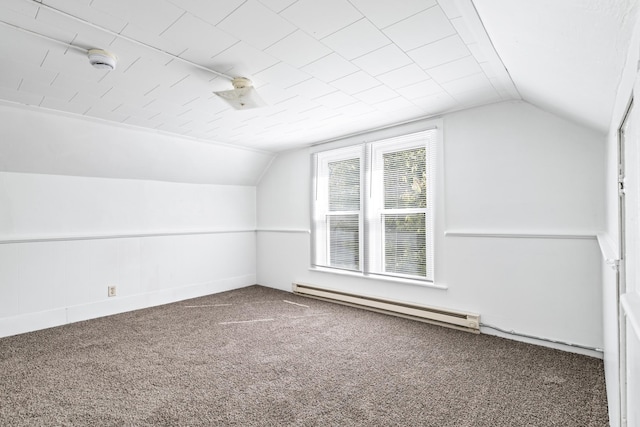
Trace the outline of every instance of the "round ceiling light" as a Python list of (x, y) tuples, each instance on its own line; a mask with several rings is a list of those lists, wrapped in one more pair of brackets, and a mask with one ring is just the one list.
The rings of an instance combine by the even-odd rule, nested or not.
[(113, 54), (104, 50), (100, 49), (91, 49), (87, 51), (90, 64), (94, 67), (99, 69), (114, 70), (116, 66), (117, 61), (117, 57)]

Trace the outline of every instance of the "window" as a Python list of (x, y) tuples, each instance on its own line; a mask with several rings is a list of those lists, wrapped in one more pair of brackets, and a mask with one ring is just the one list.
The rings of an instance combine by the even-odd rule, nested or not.
[(352, 271), (368, 275), (390, 276), (428, 281), (433, 281), (433, 185), (434, 177), (436, 130), (430, 130), (397, 138), (315, 153), (314, 158), (312, 248), (312, 266)]

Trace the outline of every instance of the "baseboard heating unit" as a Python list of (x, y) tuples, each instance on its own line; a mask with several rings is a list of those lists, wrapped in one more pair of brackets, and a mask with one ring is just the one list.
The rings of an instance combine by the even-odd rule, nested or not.
[(413, 304), (392, 300), (354, 294), (305, 284), (293, 283), (293, 293), (299, 295), (356, 307), (443, 326), (480, 334), (480, 315), (471, 313)]

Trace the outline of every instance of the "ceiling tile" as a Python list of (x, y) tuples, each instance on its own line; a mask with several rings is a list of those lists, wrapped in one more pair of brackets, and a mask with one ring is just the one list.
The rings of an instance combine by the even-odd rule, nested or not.
[(467, 57), (433, 68), (426, 70), (437, 83), (444, 83), (464, 77), (482, 72), (482, 70), (473, 56), (467, 56)]
[(435, 81), (431, 80), (427, 80), (411, 85), (407, 86), (403, 88), (396, 90), (399, 94), (410, 100), (418, 99), (419, 98), (432, 95), (443, 92), (443, 89)]
[(187, 11), (191, 14), (213, 25), (216, 25), (242, 4), (245, 0), (206, 1), (199, 0), (168, 0), (176, 6)]
[[(5, 13), (9, 11), (15, 12), (24, 16), (34, 19), (39, 9), (39, 4), (35, 2), (26, 2), (23, 0), (3, 0), (3, 5), (6, 9)], [(3, 16), (3, 18), (7, 19), (7, 16)]]
[(452, 19), (450, 21), (463, 41), (467, 44), (476, 43), (475, 37), (467, 25), (465, 19), (462, 17)]
[[(114, 38), (114, 36), (98, 28), (91, 27), (81, 22), (52, 10), (42, 7), (37, 16), (37, 28), (39, 33), (43, 33), (50, 37), (84, 48), (107, 48), (109, 44)], [(124, 25), (123, 20), (111, 25), (119, 25), (116, 31), (122, 29)], [(103, 14), (87, 7), (86, 10), (90, 10), (95, 14)]]
[(377, 76), (395, 69), (399, 69), (407, 65), (412, 63), (412, 60), (394, 44), (390, 44), (372, 52), (353, 60), (353, 63), (360, 67), (364, 71), (373, 76)]
[[(185, 50), (183, 43), (166, 38), (161, 37), (160, 35), (136, 25), (129, 23), (121, 32), (122, 35), (154, 48), (168, 53), (177, 56)], [(135, 52), (140, 49), (139, 45), (128, 42), (120, 38), (115, 38), (112, 45), (135, 45), (131, 46)], [(110, 46), (107, 50), (111, 51), (120, 57), (120, 52), (116, 49)], [(167, 54), (165, 61), (169, 61), (170, 57)], [(149, 50), (153, 51), (153, 49), (144, 49)]]
[(347, 94), (353, 94), (372, 88), (381, 84), (379, 81), (362, 71), (358, 71), (340, 79), (331, 82), (332, 85)]
[(399, 21), (407, 18), (417, 13), (433, 6), (437, 4), (436, 0), (409, 0), (393, 1), (350, 0), (354, 6), (379, 28), (384, 28)]
[(411, 51), (407, 54), (422, 68), (427, 69), (470, 55), (470, 51), (458, 36), (454, 35)]
[(303, 70), (325, 82), (330, 82), (358, 71), (358, 67), (347, 61), (339, 55), (335, 53), (331, 53), (331, 54), (313, 62), (302, 68)]
[(410, 101), (400, 96), (395, 97), (397, 98), (393, 98), (380, 102), (374, 104), (373, 107), (381, 111), (385, 112), (389, 112), (401, 110), (408, 108), (415, 108), (415, 105)]
[[(116, 32), (121, 30), (127, 22), (125, 18), (104, 12), (91, 6), (91, 1), (85, 1), (51, 0), (47, 0), (43, 3), (58, 10), (63, 11), (71, 15), (79, 17), (89, 22)], [(20, 0), (21, 3), (27, 3), (21, 0)]]
[(285, 63), (281, 62), (255, 75), (256, 79), (262, 80), (281, 87), (283, 88), (287, 88), (301, 82), (312, 78), (310, 75), (291, 66)]
[(40, 81), (25, 79), (20, 83), (20, 91), (32, 93), (36, 95), (40, 94), (40, 95), (66, 101), (76, 93), (76, 90), (72, 88), (52, 85), (47, 81)]
[(466, 92), (462, 92), (451, 96), (462, 106), (467, 107), (478, 105), (483, 105), (489, 103), (498, 102), (502, 100), (493, 87), (487, 87), (487, 88)]
[(30, 65), (39, 67), (48, 51), (51, 49), (63, 50), (64, 48), (52, 43), (43, 42), (41, 39), (31, 36), (21, 37), (21, 43), (15, 43), (15, 38), (22, 35), (19, 31), (8, 27), (0, 26), (0, 52), (2, 52), (3, 59), (11, 59), (17, 61), (23, 62)]
[(125, 1), (103, 0), (92, 0), (91, 7), (113, 16), (118, 17), (124, 20), (150, 32), (157, 35), (166, 29), (182, 15), (185, 11), (179, 8), (165, 0), (147, 0)]
[(71, 103), (66, 100), (61, 100), (56, 98), (46, 97), (45, 98), (40, 105), (41, 107), (50, 109), (55, 110), (63, 111), (76, 114), (83, 114), (87, 108), (79, 104)]
[(315, 101), (324, 106), (330, 108), (334, 109), (358, 102), (358, 100), (353, 97), (342, 92), (337, 91), (321, 97), (315, 99)]
[(320, 97), (336, 91), (334, 87), (315, 78), (312, 78), (307, 80), (300, 83), (294, 85), (287, 90), (294, 93), (300, 96), (308, 99), (312, 99)]
[(301, 67), (306, 65), (331, 53), (331, 50), (315, 39), (302, 31), (298, 30), (266, 49), (265, 52), (295, 67)]
[(487, 77), (491, 79), (495, 78), (495, 79), (499, 78), (494, 68), (490, 62), (482, 62), (484, 63), (480, 63), (480, 65), (484, 72)]
[(226, 50), (215, 56), (207, 63), (202, 64), (217, 71), (236, 76), (250, 77), (255, 74), (277, 63), (277, 59), (255, 48), (244, 42), (239, 42)]
[(442, 93), (416, 99), (413, 102), (424, 111), (429, 114), (434, 113), (440, 113), (444, 111), (447, 111), (456, 107), (457, 101), (452, 97), (446, 93), (442, 92)]
[(368, 20), (364, 18), (322, 39), (322, 42), (344, 57), (345, 59), (350, 60), (366, 54), (383, 46), (390, 44), (390, 40)]
[(97, 98), (112, 86), (80, 79), (73, 75), (64, 73), (60, 73), (55, 79), (52, 84), (53, 86), (65, 88), (74, 89), (77, 93), (76, 97), (81, 95), (85, 95), (89, 97)]
[(456, 80), (441, 84), (442, 87), (449, 93), (453, 95), (461, 93), (481, 90), (486, 89), (491, 89), (495, 90), (483, 72), (471, 75)]
[(398, 93), (389, 88), (385, 86), (381, 85), (358, 93), (353, 95), (358, 99), (369, 105), (374, 104), (398, 97)]
[(295, 31), (295, 27), (277, 14), (264, 6), (255, 0), (248, 0), (216, 26), (259, 49), (264, 49), (275, 43)]
[(455, 34), (455, 30), (446, 16), (440, 7), (435, 6), (431, 8), (412, 16), (385, 29), (384, 33), (388, 36), (401, 48), (406, 51), (428, 44), (446, 37)]
[(279, 14), (288, 20), (317, 39), (321, 39), (361, 19), (364, 16), (346, 0), (299, 0)]
[(325, 120), (338, 114), (334, 109), (327, 107), (323, 105), (320, 105), (309, 111), (312, 118), (318, 122)]
[(260, 2), (275, 12), (278, 13), (285, 9), (289, 6), (297, 1), (298, 0), (259, 0)]
[(376, 76), (377, 79), (392, 89), (397, 89), (426, 80), (430, 80), (430, 76), (426, 74), (424, 70), (415, 64), (412, 63), (404, 67)]
[(42, 95), (19, 91), (15, 89), (5, 88), (0, 87), (0, 98), (8, 101), (28, 105), (38, 105), (44, 100)]
[[(284, 90), (284, 89), (280, 87), (273, 84), (267, 84), (260, 87), (258, 92), (260, 96), (267, 104), (272, 106), (277, 104), (287, 99), (295, 97), (296, 95), (295, 91)], [(266, 112), (264, 115), (267, 116)]]
[(368, 113), (375, 112), (374, 108), (362, 102), (356, 102), (336, 109), (336, 111), (344, 115), (351, 117), (357, 117)]
[(185, 49), (202, 51), (207, 53), (207, 58), (210, 58), (223, 51), (239, 41), (230, 35), (208, 23), (187, 12), (162, 34), (161, 38), (169, 40), (174, 44), (178, 45), (181, 51)]
[(23, 75), (22, 69), (19, 67), (14, 68), (10, 67), (6, 67), (6, 63), (3, 63), (4, 68), (2, 73), (0, 73), (0, 87), (15, 90), (18, 88), (24, 78)]
[(56, 78), (57, 74), (56, 72), (45, 68), (29, 66), (28, 63), (7, 58), (2, 59), (2, 68), (0, 74), (0, 81), (2, 84), (15, 89), (15, 88), (21, 79), (26, 79), (50, 83)]
[(472, 54), (478, 62), (479, 63), (483, 63), (487, 61), (487, 60), (484, 53), (482, 49), (478, 43), (469, 43), (471, 44), (467, 44), (467, 47)]
[(451, 19), (462, 16), (461, 15), (461, 14), (455, 3), (456, 3), (456, 0), (438, 0), (438, 2), (440, 6), (443, 10), (449, 19)]

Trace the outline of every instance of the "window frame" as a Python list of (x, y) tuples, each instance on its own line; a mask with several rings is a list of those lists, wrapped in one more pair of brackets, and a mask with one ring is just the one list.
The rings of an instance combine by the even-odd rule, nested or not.
[[(366, 199), (367, 208), (364, 213), (369, 226), (365, 232), (369, 251), (367, 271), (371, 275), (379, 275), (403, 278), (414, 280), (434, 280), (431, 274), (433, 265), (432, 246), (428, 241), (430, 235), (429, 230), (433, 228), (432, 215), (433, 200), (426, 188), (426, 204), (424, 208), (399, 208), (389, 209), (384, 207), (385, 200), (384, 195), (384, 155), (419, 148), (425, 148), (425, 164), (427, 175), (427, 188), (431, 184), (429, 158), (430, 154), (428, 144), (426, 139), (421, 138), (427, 131), (402, 137), (372, 142), (366, 146), (368, 158), (371, 159), (367, 174), (368, 185), (370, 190)], [(386, 271), (386, 259), (384, 215), (401, 214), (415, 214), (425, 213), (425, 253), (426, 269), (425, 276), (412, 275)]]
[[(313, 191), (311, 208), (312, 220), (312, 267), (319, 267), (363, 273), (363, 255), (364, 251), (363, 228), (363, 190), (362, 173), (364, 164), (361, 145), (355, 145), (336, 149), (319, 152), (314, 154), (315, 158), (313, 173)], [(313, 200), (328, 200), (328, 174), (321, 174), (320, 171), (328, 172), (328, 165), (332, 162), (354, 158), (356, 155), (360, 160), (360, 210), (356, 211), (331, 211), (327, 204), (323, 210), (315, 210)], [(329, 216), (357, 214), (358, 214), (359, 245), (358, 246), (359, 256), (358, 269), (352, 269), (330, 266), (329, 241), (330, 232), (327, 225)], [(320, 239), (314, 235), (314, 227), (319, 227), (322, 231), (324, 239)], [(324, 260), (324, 264), (314, 264), (314, 260)]]
[[(437, 202), (435, 201), (438, 185), (439, 148), (442, 136), (441, 131), (436, 125), (396, 137), (373, 139), (348, 145), (343, 140), (329, 145), (337, 148), (320, 147), (311, 151), (312, 191), (310, 203), (311, 217), (311, 252), (310, 269), (313, 270), (388, 281), (424, 285), (446, 289), (445, 285), (436, 285), (434, 272), (435, 221)], [(376, 156), (381, 156), (385, 153), (401, 151), (424, 146), (426, 154), (427, 186), (428, 190), (426, 207), (417, 209), (425, 214), (426, 276), (417, 276), (391, 272), (387, 273), (378, 266), (384, 266), (382, 240), (380, 236), (372, 236), (370, 221), (377, 219), (381, 221), (383, 216), (373, 214), (372, 203), (373, 192), (375, 188), (373, 166)], [(359, 248), (359, 270), (343, 269), (330, 266), (328, 262), (318, 262), (318, 240), (320, 236), (317, 227), (317, 212), (315, 207), (320, 188), (319, 175), (321, 170), (329, 161), (346, 157), (340, 156), (345, 153), (360, 153), (360, 183)], [(325, 226), (324, 237), (329, 237)], [(405, 213), (414, 208), (400, 210)], [(326, 250), (327, 244), (320, 248)], [(384, 203), (381, 197), (379, 203)], [(378, 228), (382, 230), (381, 224)]]

